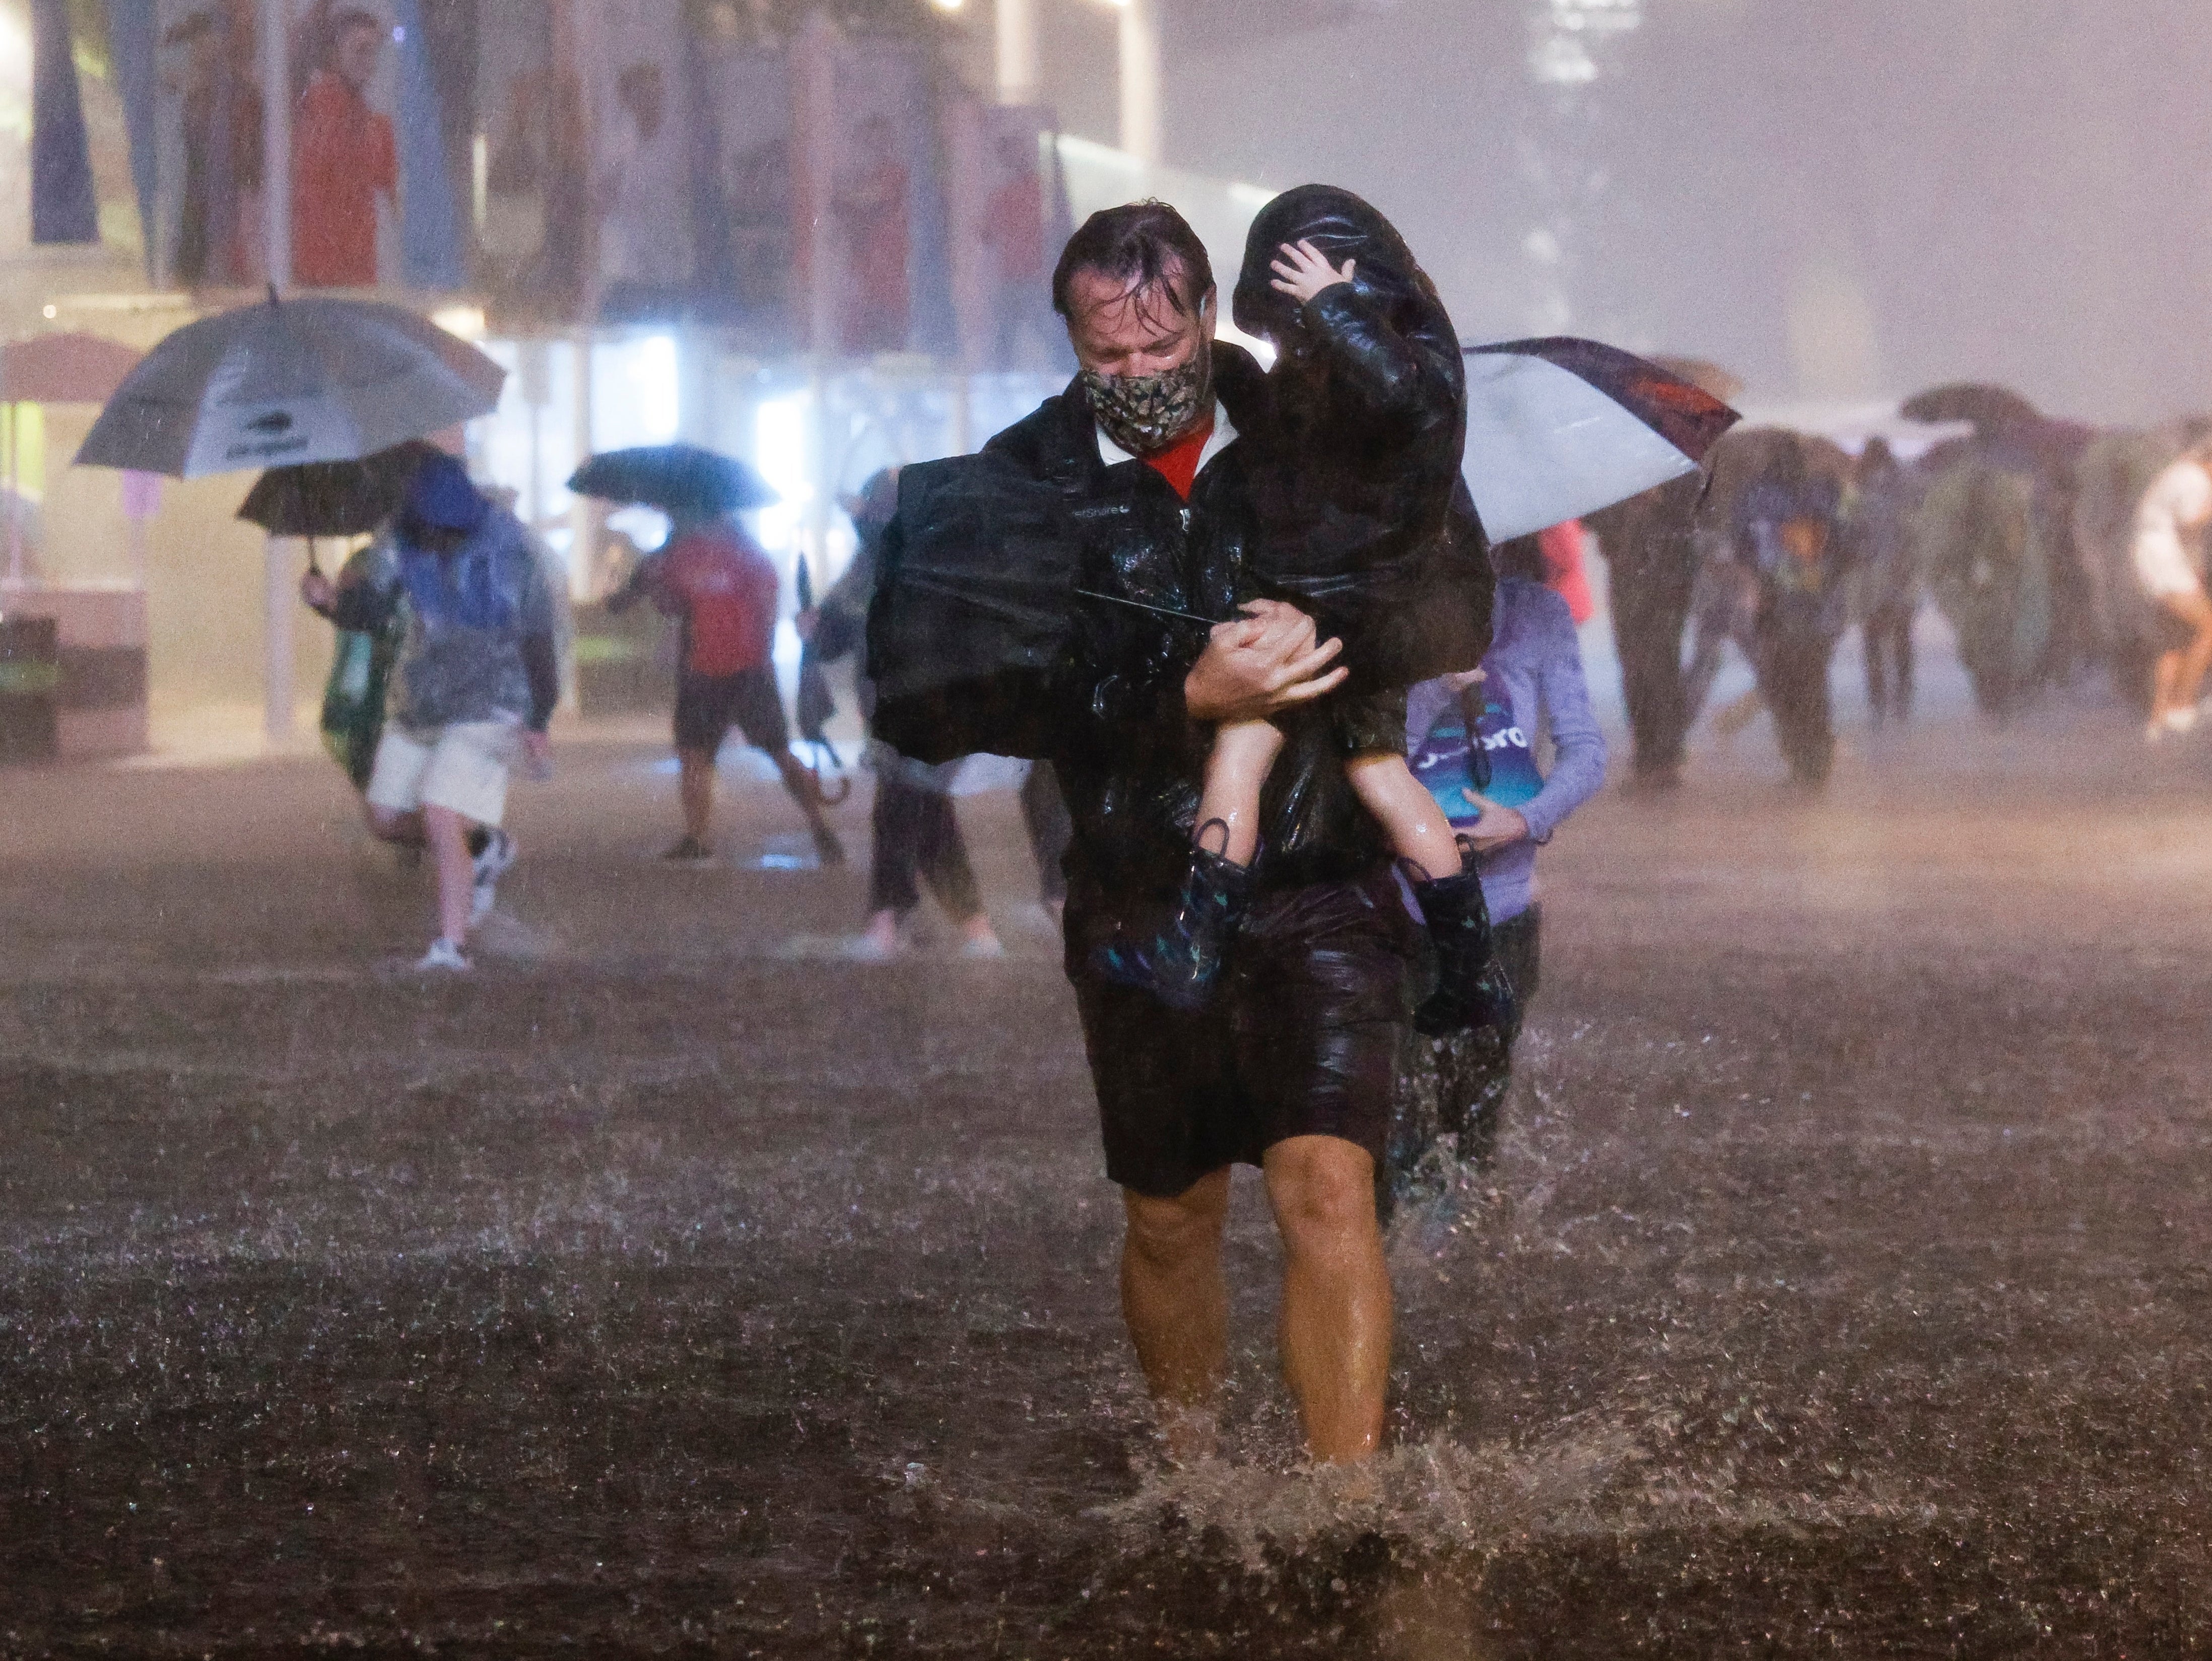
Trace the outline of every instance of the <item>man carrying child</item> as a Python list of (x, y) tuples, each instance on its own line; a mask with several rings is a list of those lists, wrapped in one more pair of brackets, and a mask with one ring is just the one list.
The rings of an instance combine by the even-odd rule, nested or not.
[[(1233, 947), (1204, 997), (1170, 1002), (1114, 968), (1114, 944), (1139, 937), (1187, 900), (1199, 803), (1214, 730), (1287, 714), (1338, 689), (1346, 672), (1304, 609), (1263, 597), (1213, 629), (1129, 633), (1127, 649), (1087, 663), (1036, 712), (1033, 748), (1054, 763), (1073, 820), (1065, 945), (1099, 1102), (1109, 1177), (1122, 1188), (1127, 1227), (1120, 1275), (1124, 1312), (1171, 1452), (1190, 1458), (1208, 1452), (1226, 1355), (1227, 1298), (1220, 1254), (1232, 1164), (1259, 1166), (1285, 1249), (1280, 1330), (1283, 1366), (1316, 1460), (1360, 1460), (1380, 1446), (1391, 1341), (1391, 1297), (1373, 1197), (1407, 1015), (1405, 987), (1419, 939), (1395, 886), (1389, 840), (1346, 777), (1346, 751), (1332, 722), (1286, 720), (1256, 812), (1255, 857), (1241, 881)], [(1057, 485), (1117, 590), (1141, 603), (1204, 612), (1225, 549), (1255, 522), (1254, 471), (1237, 431), (1271, 420), (1269, 380), (1247, 353), (1214, 339), (1218, 300), (1206, 249), (1173, 209), (1149, 202), (1097, 213), (1071, 239), (1054, 275), (1053, 297), (1083, 371), (1074, 383), (987, 446), (1024, 477)]]

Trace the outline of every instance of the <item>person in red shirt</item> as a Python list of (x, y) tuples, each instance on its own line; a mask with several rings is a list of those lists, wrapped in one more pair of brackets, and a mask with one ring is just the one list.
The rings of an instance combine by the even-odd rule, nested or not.
[(806, 817), (818, 856), (824, 866), (844, 863), (842, 846), (827, 821), (817, 779), (791, 752), (787, 723), (771, 658), (781, 585), (775, 567), (731, 516), (721, 515), (677, 522), (664, 549), (641, 563), (630, 582), (608, 601), (609, 610), (619, 611), (642, 594), (681, 623), (683, 632), (674, 718), (674, 744), (679, 761), (684, 834), (663, 857), (676, 864), (703, 864), (714, 857), (709, 834), (716, 757), (731, 727), (775, 762), (786, 788)]
[(1580, 520), (1570, 520), (1537, 533), (1544, 571), (1543, 584), (1567, 603), (1572, 621), (1578, 627), (1589, 621), (1596, 609), (1584, 566), (1585, 533)]
[(365, 288), (377, 283), (377, 197), (394, 200), (398, 176), (393, 127), (388, 117), (370, 108), (364, 90), (374, 75), (383, 31), (380, 19), (365, 9), (349, 9), (336, 18), (330, 52), (300, 100), (295, 126), (294, 179), (294, 276), (302, 286)]

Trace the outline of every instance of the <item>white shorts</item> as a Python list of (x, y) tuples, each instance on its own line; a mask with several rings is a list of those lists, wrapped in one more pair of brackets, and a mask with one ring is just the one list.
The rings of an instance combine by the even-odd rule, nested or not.
[(2179, 536), (2147, 530), (2137, 534), (2134, 541), (2133, 561), (2140, 585), (2149, 597), (2157, 601), (2172, 595), (2201, 592), (2203, 586)]
[(438, 730), (412, 730), (388, 726), (380, 743), (365, 797), (372, 806), (402, 814), (428, 804), (445, 808), (476, 823), (495, 827), (501, 823), (508, 785), (509, 766), (519, 741), (520, 729), (507, 721), (457, 723)]

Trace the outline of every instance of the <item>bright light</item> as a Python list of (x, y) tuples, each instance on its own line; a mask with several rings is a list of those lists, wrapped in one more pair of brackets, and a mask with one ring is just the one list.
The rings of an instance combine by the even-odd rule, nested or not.
[(482, 307), (474, 306), (459, 305), (441, 308), (431, 312), (430, 321), (441, 330), (471, 342), (481, 342), (486, 329), (486, 316)]
[(11, 6), (0, 9), (0, 137), (27, 142), (31, 136), (31, 93), (32, 70), (30, 42), (17, 8)]
[(931, 0), (931, 3), (940, 11), (947, 13), (957, 13), (963, 9), (964, 0)]
[(754, 465), (782, 500), (762, 511), (758, 519), (760, 541), (769, 551), (781, 552), (795, 544), (798, 529), (814, 494), (807, 465), (810, 399), (803, 393), (762, 403), (755, 415)]
[(609, 530), (624, 533), (641, 553), (656, 552), (666, 543), (672, 524), (665, 512), (641, 504), (629, 504), (609, 512), (605, 521)]
[(1550, 85), (1571, 86), (1585, 85), (1598, 77), (1598, 67), (1580, 40), (1568, 34), (1553, 36), (1531, 50), (1530, 70), (1536, 81)]
[(43, 308), (43, 315), (46, 318), (50, 320), (57, 318), (58, 314), (58, 306), (52, 304), (47, 304)]
[(1592, 54), (1591, 42), (1636, 30), (1642, 22), (1643, 0), (1532, 0), (1529, 19), (1537, 37), (1531, 49), (1529, 62), (1532, 76), (1541, 83), (1567, 87), (1584, 85), (1599, 77), (1600, 66)]
[(638, 427), (647, 443), (669, 442), (676, 439), (680, 422), (678, 355), (674, 336), (656, 334), (635, 343), (624, 355), (623, 368)]

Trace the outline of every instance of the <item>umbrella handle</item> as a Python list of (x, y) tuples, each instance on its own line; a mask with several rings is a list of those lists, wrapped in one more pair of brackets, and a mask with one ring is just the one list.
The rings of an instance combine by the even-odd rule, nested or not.
[(319, 576), (322, 574), (319, 563), (316, 538), (311, 535), (306, 538), (310, 573)]

